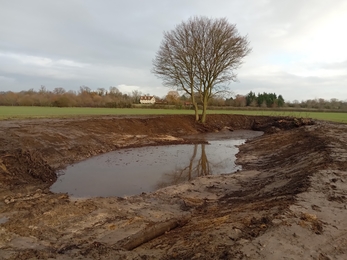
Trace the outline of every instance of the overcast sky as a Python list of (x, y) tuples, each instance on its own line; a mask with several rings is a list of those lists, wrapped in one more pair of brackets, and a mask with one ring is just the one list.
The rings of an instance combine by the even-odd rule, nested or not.
[(0, 0), (0, 91), (18, 91), (32, 89), (38, 90), (42, 84), (50, 91), (59, 86), (69, 90), (78, 90), (80, 86), (87, 86), (94, 90), (116, 85), (124, 94), (135, 90), (163, 97), (169, 90), (151, 73), (152, 61), (163, 37), (163, 32), (171, 30), (179, 23), (193, 16), (206, 16), (212, 18), (227, 18), (230, 23), (235, 24), (241, 35), (247, 35), (253, 50), (245, 59), (243, 65), (237, 72), (239, 82), (229, 84), (231, 89), (235, 94), (246, 94), (250, 91), (281, 93), (286, 100), (302, 100), (318, 98), (347, 100), (347, 0), (339, 0), (204, 0), (129, 0), (125, 1), (115, 0), (92, 1), (88, 0)]

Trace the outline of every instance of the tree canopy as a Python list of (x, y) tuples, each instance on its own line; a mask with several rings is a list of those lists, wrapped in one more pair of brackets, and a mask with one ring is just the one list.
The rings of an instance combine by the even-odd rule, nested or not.
[[(200, 120), (204, 123), (206, 119), (206, 112), (209, 99), (215, 95), (227, 91), (227, 84), (236, 80), (236, 75), (235, 71), (242, 63), (243, 58), (251, 52), (247, 36), (240, 36), (234, 24), (230, 24), (226, 18), (212, 19), (203, 16), (201, 17), (194, 17), (185, 22), (181, 22), (175, 29), (164, 33), (164, 38), (153, 61), (153, 73), (163, 80), (163, 84), (167, 86), (177, 88), (177, 90), (183, 91), (190, 95), (193, 106), (194, 104), (196, 120)], [(197, 102), (194, 94), (198, 94), (203, 107), (202, 112), (201, 119), (199, 118)]]
[(250, 106), (267, 107), (283, 107), (284, 103), (285, 103), (284, 99), (282, 95), (277, 96), (275, 93), (269, 93), (263, 92), (261, 95), (259, 92), (257, 96), (254, 92), (250, 91), (246, 96), (246, 106)]

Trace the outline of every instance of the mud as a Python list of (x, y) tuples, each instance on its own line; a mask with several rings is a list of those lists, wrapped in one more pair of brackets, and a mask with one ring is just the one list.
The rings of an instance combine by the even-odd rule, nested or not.
[[(347, 254), (347, 146), (347, 125), (317, 122), (306, 119), (220, 115), (210, 115), (206, 125), (198, 124), (189, 116), (137, 117), (104, 117), (100, 118), (5, 121), (0, 121), (0, 220), (0, 256), (4, 259), (209, 259), (345, 259)], [(216, 176), (210, 175), (161, 189), (155, 192), (122, 198), (112, 197), (74, 200), (65, 194), (55, 194), (49, 191), (49, 187), (56, 179), (56, 171), (70, 164), (92, 156), (121, 148), (178, 143), (200, 143), (204, 140), (197, 134), (223, 131), (223, 129), (251, 129), (265, 131), (264, 135), (249, 141), (240, 147), (237, 163), (244, 169), (234, 174)], [(175, 228), (131, 250), (123, 249), (124, 242), (132, 235), (153, 225), (172, 221), (176, 218), (180, 224)], [(196, 134), (196, 138), (185, 138)]]

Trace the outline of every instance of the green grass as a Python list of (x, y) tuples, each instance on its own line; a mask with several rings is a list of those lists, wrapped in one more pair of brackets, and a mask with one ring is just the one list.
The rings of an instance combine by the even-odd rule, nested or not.
[[(135, 108), (126, 108), (122, 109), (118, 108), (68, 108), (46, 107), (30, 107), (8, 106), (0, 106), (0, 120), (9, 119), (43, 118), (59, 118), (76, 117), (96, 115), (162, 115), (185, 114), (194, 114), (194, 110), (157, 109)], [(236, 114), (251, 115), (274, 116), (288, 116), (310, 118), (329, 121), (347, 123), (347, 113), (329, 112), (316, 112), (312, 111), (308, 112), (279, 111), (263, 110), (209, 110), (208, 114)]]
[(185, 110), (163, 109), (157, 109), (135, 108), (97, 108), (75, 107), (71, 108), (65, 107), (61, 108), (55, 107), (35, 107), (7, 106), (0, 106), (0, 120), (8, 119), (43, 118), (50, 118), (55, 117), (59, 118), (88, 116), (97, 115), (154, 115), (177, 114), (194, 114), (194, 110)]

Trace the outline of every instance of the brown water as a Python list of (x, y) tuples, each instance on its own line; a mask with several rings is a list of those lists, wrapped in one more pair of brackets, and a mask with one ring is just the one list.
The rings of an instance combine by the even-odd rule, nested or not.
[(120, 196), (125, 196), (139, 194), (154, 191), (160, 188), (186, 181), (202, 176), (213, 174), (230, 174), (242, 168), (239, 166), (235, 165), (235, 156), (238, 151), (237, 145), (242, 144), (246, 139), (260, 135), (260, 132), (246, 131), (239, 131), (231, 132), (227, 131), (222, 133), (199, 136), (199, 138), (204, 138), (210, 144), (181, 145), (174, 145), (123, 149), (96, 156), (70, 166), (58, 173), (58, 179), (51, 187), (51, 191), (56, 192), (66, 192), (71, 196), (77, 198)]
[(8, 218), (6, 217), (1, 217), (0, 220), (0, 224), (6, 223), (8, 220)]

